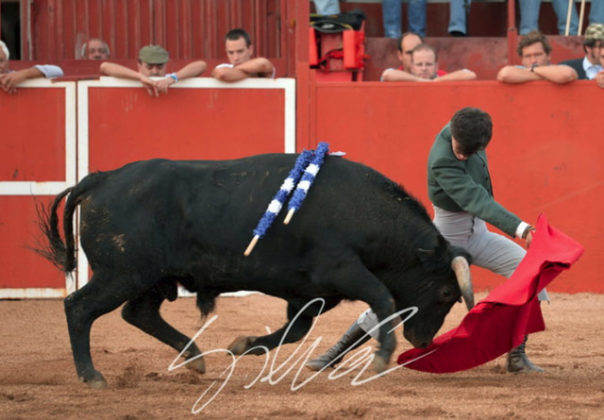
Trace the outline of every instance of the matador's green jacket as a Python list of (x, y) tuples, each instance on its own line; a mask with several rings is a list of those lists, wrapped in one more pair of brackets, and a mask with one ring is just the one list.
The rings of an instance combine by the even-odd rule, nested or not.
[(514, 238), (518, 225), (522, 222), (519, 218), (494, 200), (486, 153), (482, 150), (470, 156), (467, 160), (463, 161), (456, 158), (452, 150), (450, 126), (448, 123), (437, 136), (429, 154), (428, 163), (428, 191), (431, 202), (439, 208), (452, 212), (465, 211), (495, 226)]

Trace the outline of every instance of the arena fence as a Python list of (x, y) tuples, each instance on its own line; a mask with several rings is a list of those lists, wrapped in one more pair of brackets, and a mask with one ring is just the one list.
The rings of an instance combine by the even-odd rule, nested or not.
[[(130, 161), (158, 157), (177, 159), (226, 159), (267, 152), (292, 152), (315, 147), (321, 140), (330, 143), (330, 149), (346, 151), (348, 159), (366, 163), (398, 182), (430, 209), (426, 187), (426, 159), (435, 136), (456, 110), (466, 105), (486, 109), (494, 119), (494, 136), (488, 150), (496, 199), (530, 223), (543, 212), (552, 224), (582, 243), (587, 251), (571, 271), (560, 276), (549, 289), (561, 292), (604, 292), (598, 269), (604, 250), (600, 240), (604, 227), (599, 218), (603, 212), (604, 169), (601, 164), (604, 148), (599, 132), (598, 111), (604, 108), (604, 94), (593, 82), (581, 81), (562, 87), (540, 82), (514, 86), (488, 81), (428, 84), (422, 83), (318, 83), (311, 78), (246, 81), (229, 85), (205, 78), (185, 81), (171, 88), (168, 95), (153, 99), (138, 83), (106, 78), (96, 81), (64, 82), (52, 84), (45, 81), (26, 82), (15, 95), (0, 94), (0, 150), (0, 239), (3, 251), (0, 255), (0, 298), (59, 297), (86, 283), (87, 274), (66, 279), (58, 270), (29, 249), (41, 235), (36, 222), (36, 202), (48, 203), (52, 196), (92, 171), (113, 169)], [(476, 289), (493, 288), (502, 279), (473, 267)], [(83, 255), (79, 255), (78, 273), (89, 273)]]

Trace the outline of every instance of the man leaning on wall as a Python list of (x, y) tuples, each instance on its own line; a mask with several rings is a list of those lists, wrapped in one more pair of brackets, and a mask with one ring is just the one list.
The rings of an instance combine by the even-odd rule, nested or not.
[(10, 53), (6, 44), (2, 41), (0, 41), (0, 87), (5, 93), (14, 94), (17, 90), (17, 85), (28, 79), (41, 78), (53, 78), (63, 76), (63, 71), (59, 66), (53, 65), (36, 65), (29, 68), (14, 71), (9, 68)]
[(573, 68), (577, 72), (579, 80), (591, 80), (595, 78), (597, 74), (604, 69), (600, 63), (600, 53), (604, 48), (604, 24), (599, 23), (589, 24), (586, 30), (583, 42), (583, 48), (585, 53), (584, 57), (564, 61), (559, 64), (567, 65)]
[(468, 69), (463, 69), (448, 73), (438, 69), (438, 58), (436, 50), (432, 47), (426, 44), (418, 44), (411, 50), (410, 71), (404, 71), (393, 69), (389, 69), (385, 71), (382, 77), (382, 81), (405, 81), (426, 82), (451, 81), (472, 80), (476, 79), (476, 74)]
[(201, 60), (192, 62), (175, 72), (167, 74), (167, 66), (170, 58), (168, 51), (158, 45), (148, 45), (140, 48), (137, 66), (137, 71), (116, 63), (108, 62), (103, 62), (100, 67), (100, 71), (102, 75), (117, 77), (140, 81), (151, 96), (156, 96), (167, 93), (170, 86), (179, 81), (187, 78), (196, 77), (203, 73), (207, 66), (205, 62)]
[(253, 57), (254, 49), (249, 34), (243, 29), (237, 28), (229, 31), (225, 37), (225, 49), (229, 63), (224, 63), (217, 66), (213, 69), (211, 75), (218, 80), (225, 82), (236, 82), (251, 77), (275, 78), (275, 68), (271, 62), (265, 57)]
[(564, 84), (577, 80), (578, 76), (575, 70), (569, 66), (565, 65), (551, 65), (551, 47), (545, 35), (537, 31), (533, 31), (528, 34), (521, 37), (517, 47), (517, 52), (521, 59), (522, 65), (509, 65), (502, 68), (497, 75), (497, 80), (504, 83), (516, 84), (539, 80), (546, 80), (558, 84)]
[[(397, 41), (397, 56), (401, 64), (398, 68), (389, 68), (383, 71), (380, 80), (389, 82), (394, 81), (403, 81), (408, 80), (408, 75), (411, 74), (412, 58), (413, 49), (424, 42), (422, 37), (418, 34), (413, 32), (405, 32)], [(439, 69), (437, 71), (438, 76), (446, 75), (446, 72)]]

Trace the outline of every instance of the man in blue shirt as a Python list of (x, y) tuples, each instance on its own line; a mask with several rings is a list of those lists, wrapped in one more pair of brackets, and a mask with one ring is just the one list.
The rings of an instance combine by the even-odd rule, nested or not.
[(0, 41), (0, 88), (7, 93), (12, 94), (16, 93), (17, 85), (28, 79), (39, 78), (51, 78), (64, 76), (61, 68), (55, 65), (36, 65), (29, 68), (15, 71), (9, 69), (9, 63), (10, 53), (6, 45), (3, 41)]

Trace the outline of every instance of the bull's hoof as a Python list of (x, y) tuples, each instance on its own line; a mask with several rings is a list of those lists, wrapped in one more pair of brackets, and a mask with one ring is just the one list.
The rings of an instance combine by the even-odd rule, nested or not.
[(242, 336), (238, 337), (229, 345), (228, 350), (232, 352), (235, 355), (240, 355), (246, 352), (250, 348), (252, 347), (252, 344), (256, 337)]
[(206, 370), (205, 367), (205, 362), (202, 356), (197, 358), (189, 361), (187, 360), (185, 366), (189, 369), (198, 373), (203, 374), (204, 374)]
[(376, 373), (381, 373), (385, 371), (387, 369), (388, 365), (388, 361), (384, 357), (377, 355), (376, 355), (373, 361), (373, 366)]
[(81, 376), (79, 380), (83, 382), (91, 388), (96, 389), (102, 389), (107, 388), (107, 383), (105, 379), (101, 373), (96, 370), (94, 373), (85, 377)]

